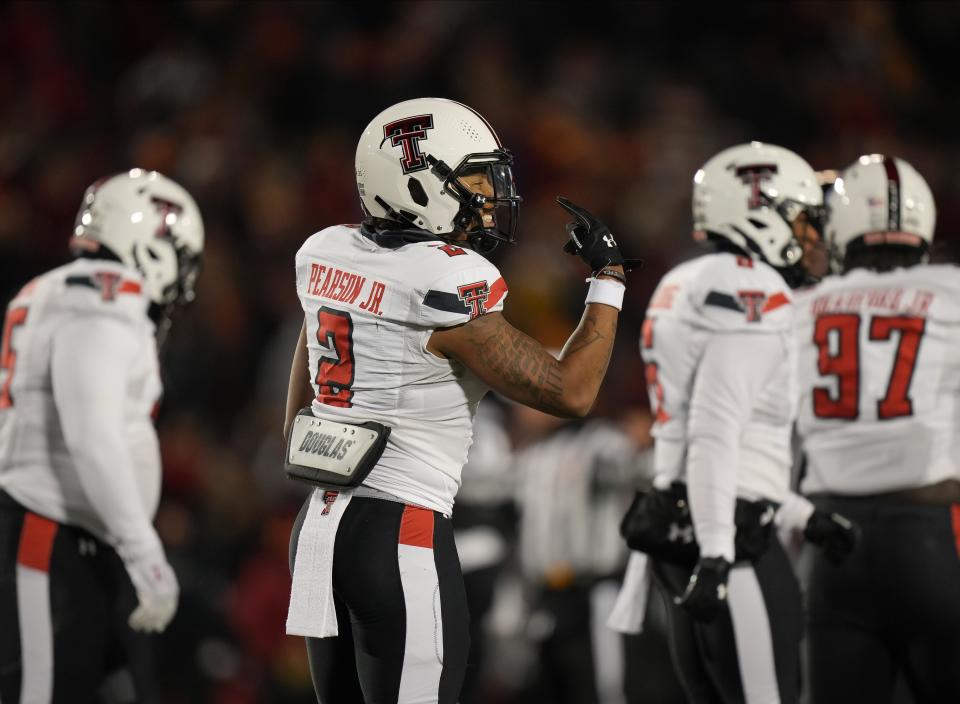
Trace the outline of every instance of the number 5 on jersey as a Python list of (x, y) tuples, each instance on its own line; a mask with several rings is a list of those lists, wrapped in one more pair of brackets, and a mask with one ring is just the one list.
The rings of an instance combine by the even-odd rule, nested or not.
[(24, 307), (12, 308), (8, 311), (3, 331), (2, 344), (0, 348), (0, 409), (12, 407), (13, 403), (13, 398), (10, 391), (16, 364), (16, 353), (13, 347), (12, 342), (14, 328), (26, 322), (28, 309)]
[[(662, 384), (659, 379), (659, 369), (657, 363), (651, 362), (645, 365), (645, 379), (651, 399), (656, 422), (663, 423), (670, 420), (670, 416), (664, 409), (664, 392)], [(642, 333), (641, 342), (643, 349), (652, 349), (654, 342), (654, 318), (647, 318), (642, 325)]]
[(352, 406), (353, 392), (351, 388), (355, 378), (355, 369), (353, 351), (353, 323), (349, 313), (325, 307), (318, 309), (318, 321), (319, 325), (316, 336), (319, 348), (318, 368), (315, 380), (318, 390), (317, 400), (321, 403), (333, 406), (348, 408)]

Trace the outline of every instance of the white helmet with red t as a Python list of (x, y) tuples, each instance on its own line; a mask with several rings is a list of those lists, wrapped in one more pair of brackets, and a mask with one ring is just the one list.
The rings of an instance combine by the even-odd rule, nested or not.
[(104, 249), (128, 266), (139, 271), (145, 280), (145, 289), (150, 299), (159, 306), (168, 306), (178, 302), (192, 300), (204, 242), (204, 227), (196, 202), (183, 187), (159, 173), (136, 169), (97, 181), (87, 189), (77, 216), (74, 233), (69, 246), (75, 254), (94, 253)]
[[(358, 143), (355, 165), (358, 188), (363, 207), (368, 216), (395, 223), (397, 230), (421, 230), (444, 239), (455, 233), (467, 233), (474, 248), (488, 251), (501, 241), (513, 242), (515, 237), (520, 199), (517, 194), (511, 168), (514, 159), (503, 146), (490, 124), (476, 111), (458, 102), (436, 98), (422, 98), (397, 103), (377, 115), (365, 129)], [(471, 175), (484, 175), (493, 192), (479, 193), (463, 184)]]
[(777, 268), (791, 268), (801, 263), (803, 251), (794, 231), (794, 221), (803, 214), (814, 227), (819, 228), (823, 213), (823, 195), (814, 170), (803, 158), (788, 149), (759, 142), (751, 142), (726, 149), (710, 159), (694, 175), (693, 204), (694, 237), (702, 240), (709, 235), (725, 238), (752, 258), (764, 261)]

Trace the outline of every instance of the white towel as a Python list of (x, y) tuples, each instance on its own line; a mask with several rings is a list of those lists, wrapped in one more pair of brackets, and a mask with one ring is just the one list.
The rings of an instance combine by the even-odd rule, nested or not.
[(648, 565), (648, 556), (644, 553), (636, 551), (631, 551), (622, 585), (616, 601), (607, 620), (607, 626), (615, 631), (626, 634), (636, 634), (642, 631), (649, 591), (650, 571)]
[(314, 489), (298, 539), (286, 629), (286, 634), (320, 638), (338, 636), (338, 627), (333, 595), (332, 580), (335, 539), (340, 520), (352, 497), (351, 490), (330, 491)]

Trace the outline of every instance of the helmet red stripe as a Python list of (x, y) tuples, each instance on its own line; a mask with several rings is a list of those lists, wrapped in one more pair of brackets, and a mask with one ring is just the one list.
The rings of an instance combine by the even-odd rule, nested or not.
[(887, 200), (888, 212), (888, 231), (896, 232), (901, 230), (901, 183), (899, 171), (894, 158), (884, 157), (883, 162), (888, 182), (888, 196)]

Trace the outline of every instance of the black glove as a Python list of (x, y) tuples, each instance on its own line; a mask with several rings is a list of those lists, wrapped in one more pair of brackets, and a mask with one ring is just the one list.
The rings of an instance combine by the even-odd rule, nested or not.
[(842, 515), (835, 513), (828, 514), (816, 509), (808, 521), (803, 531), (806, 539), (812, 543), (822, 548), (827, 558), (836, 565), (843, 562), (854, 549), (859, 541), (860, 535), (860, 530), (858, 526)]
[(674, 603), (686, 609), (695, 620), (707, 622), (714, 620), (727, 608), (727, 582), (731, 565), (724, 557), (701, 557), (694, 569), (684, 593), (681, 597), (674, 597)]
[(611, 265), (623, 265), (628, 271), (631, 265), (638, 266), (642, 264), (642, 260), (625, 260), (609, 228), (588, 211), (574, 204), (564, 197), (557, 196), (557, 201), (562, 207), (575, 217), (575, 221), (566, 225), (566, 230), (570, 238), (563, 247), (564, 251), (570, 254), (580, 256), (594, 272)]

